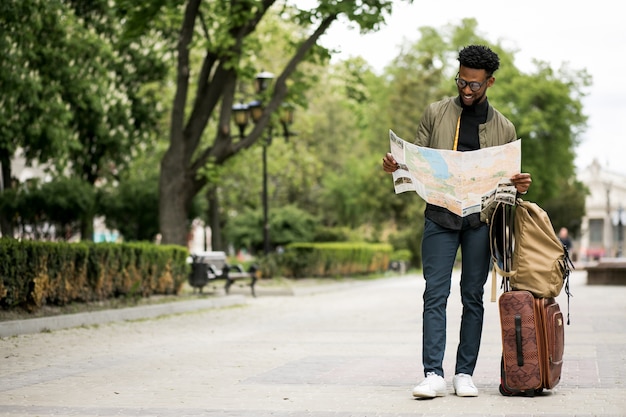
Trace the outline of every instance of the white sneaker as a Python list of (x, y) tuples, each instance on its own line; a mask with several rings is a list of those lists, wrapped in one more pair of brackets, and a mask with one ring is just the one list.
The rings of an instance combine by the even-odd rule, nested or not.
[(428, 372), (425, 379), (418, 385), (414, 388), (412, 392), (414, 397), (423, 398), (433, 398), (439, 396), (445, 396), (447, 393), (447, 386), (445, 381), (443, 377), (438, 375), (433, 372)]
[(453, 384), (456, 395), (462, 397), (474, 397), (478, 396), (478, 389), (474, 384), (471, 375), (460, 373), (455, 375), (453, 379)]

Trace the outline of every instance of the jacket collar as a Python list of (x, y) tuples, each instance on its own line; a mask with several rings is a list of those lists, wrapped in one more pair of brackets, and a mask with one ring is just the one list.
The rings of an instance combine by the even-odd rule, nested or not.
[[(494, 111), (492, 106), (488, 103), (488, 97), (484, 102), (479, 105), (480, 106), (487, 106), (487, 118), (486, 120), (488, 121), (492, 119), (494, 115)], [(461, 101), (460, 96), (457, 95), (454, 99), (454, 104), (458, 107), (460, 111), (464, 108)]]

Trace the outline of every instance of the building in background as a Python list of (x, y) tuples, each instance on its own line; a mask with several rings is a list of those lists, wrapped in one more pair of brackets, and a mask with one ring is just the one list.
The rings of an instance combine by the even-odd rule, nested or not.
[(580, 261), (594, 261), (603, 258), (624, 257), (624, 230), (626, 223), (626, 175), (618, 173), (602, 167), (598, 161), (594, 160), (590, 165), (578, 173), (578, 179), (588, 187), (590, 193), (587, 197), (585, 202), (586, 214), (581, 223), (581, 233), (574, 242), (574, 252)]

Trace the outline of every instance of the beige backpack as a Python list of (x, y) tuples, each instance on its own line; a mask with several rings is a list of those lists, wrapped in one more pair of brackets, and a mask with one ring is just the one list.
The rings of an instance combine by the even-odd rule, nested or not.
[[(512, 290), (526, 290), (532, 293), (536, 298), (548, 298), (558, 296), (565, 284), (566, 290), (569, 297), (569, 275), (574, 268), (566, 248), (557, 237), (548, 214), (540, 207), (536, 203), (524, 201), (518, 198), (514, 207), (510, 208), (509, 219), (501, 221), (507, 209), (501, 202), (492, 215), (490, 223), (490, 233), (491, 249), (494, 271), (494, 288), (492, 288), (492, 298), (494, 302), (495, 276), (496, 272), (503, 276), (505, 284), (509, 281)], [(506, 264), (507, 257), (511, 262)]]

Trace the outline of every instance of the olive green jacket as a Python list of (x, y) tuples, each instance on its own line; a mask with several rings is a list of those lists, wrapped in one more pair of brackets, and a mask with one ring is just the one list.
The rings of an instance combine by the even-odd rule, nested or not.
[[(456, 96), (447, 98), (431, 104), (426, 108), (419, 125), (415, 142), (417, 146), (452, 150), (456, 131), (457, 121), (460, 116), (462, 109), (460, 102), (460, 98)], [(493, 107), (489, 106), (486, 124), (479, 125), (479, 134), (480, 148), (503, 145), (517, 139), (515, 127), (509, 120)]]
[[(431, 104), (427, 107), (420, 121), (416, 137), (415, 144), (424, 147), (452, 150), (458, 121), (462, 111), (460, 96), (446, 98)], [(503, 115), (490, 105), (488, 111), (486, 123), (479, 125), (479, 140), (481, 148), (503, 145), (518, 139), (514, 125)], [(480, 221), (488, 223), (495, 206), (493, 205), (480, 212)]]

